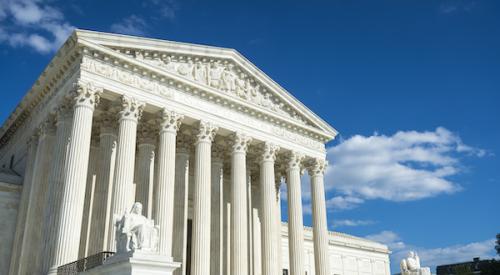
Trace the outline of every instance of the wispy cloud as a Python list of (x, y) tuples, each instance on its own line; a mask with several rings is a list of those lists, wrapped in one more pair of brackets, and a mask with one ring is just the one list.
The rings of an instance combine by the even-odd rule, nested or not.
[(450, 0), (446, 1), (443, 1), (439, 7), (439, 12), (445, 14), (452, 14), (464, 12), (468, 12), (472, 11), (477, 5), (479, 3), (475, 0)]
[(368, 200), (380, 199), (391, 201), (407, 201), (418, 200), (444, 194), (450, 194), (463, 189), (458, 183), (452, 181), (450, 177), (462, 173), (465, 169), (461, 163), (461, 158), (467, 156), (482, 157), (486, 155), (485, 151), (464, 144), (458, 135), (444, 128), (440, 127), (435, 130), (422, 132), (414, 131), (400, 131), (391, 136), (375, 134), (371, 136), (357, 135), (343, 141), (338, 145), (328, 149), (327, 156), (331, 164), (328, 169), (325, 176), (326, 189), (333, 195), (326, 200), (330, 209), (351, 209)]
[(146, 22), (143, 18), (136, 15), (131, 15), (118, 22), (111, 25), (110, 30), (113, 32), (124, 34), (133, 35), (143, 35), (147, 33), (146, 29), (147, 29), (148, 26)]
[(150, 0), (143, 3), (145, 4), (143, 5), (152, 7), (154, 11), (156, 11), (159, 16), (168, 20), (172, 21), (176, 19), (177, 12), (179, 8), (179, 4), (177, 1), (173, 0)]
[(443, 247), (427, 248), (417, 246), (405, 243), (399, 235), (395, 232), (386, 230), (378, 233), (366, 236), (366, 238), (375, 241), (386, 244), (393, 253), (391, 255), (392, 269), (393, 273), (398, 271), (399, 263), (406, 256), (408, 251), (416, 251), (419, 255), (421, 260), (422, 266), (428, 266), (434, 270), (437, 265), (467, 261), (471, 261), (474, 257), (491, 258), (495, 257), (494, 245), (495, 243), (495, 239), (490, 239), (482, 241), (469, 243), (452, 245)]
[(352, 220), (348, 219), (342, 220), (334, 219), (333, 222), (333, 226), (334, 228), (343, 227), (354, 227), (372, 225), (376, 223), (377, 222), (370, 220)]
[(5, 43), (13, 47), (30, 47), (40, 53), (48, 53), (57, 50), (69, 35), (74, 28), (64, 17), (62, 11), (41, 0), (0, 0), (0, 22), (2, 26), (0, 28), (0, 43)]

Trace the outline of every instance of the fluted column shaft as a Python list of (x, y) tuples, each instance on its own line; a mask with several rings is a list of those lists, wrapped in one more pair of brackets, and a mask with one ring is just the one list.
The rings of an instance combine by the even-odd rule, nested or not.
[(64, 184), (60, 209), (61, 207), (57, 238), (54, 245), (54, 260), (50, 273), (56, 274), (56, 268), (61, 265), (69, 262), (77, 260), (83, 212), (86, 181), (91, 138), (92, 122), (93, 113), (101, 91), (90, 85), (85, 86), (80, 84), (76, 91), (73, 119), (66, 165), (66, 172), (64, 178)]
[(115, 163), (117, 142), (116, 127), (115, 128), (116, 121), (111, 118), (111, 114), (106, 113), (102, 115), (105, 116), (101, 122), (99, 141), (99, 171), (97, 172), (92, 209), (93, 216), (90, 231), (92, 235), (89, 244), (89, 254), (92, 255), (104, 251), (108, 251), (112, 248), (108, 245), (107, 238), (109, 230), (113, 231), (113, 228), (109, 229), (110, 211), (110, 207), (112, 195), (112, 188)]
[(159, 246), (160, 254), (168, 257), (172, 257), (172, 248), (174, 204), (175, 176), (176, 137), (177, 132), (183, 116), (176, 113), (165, 110), (161, 111), (158, 156), (158, 181), (157, 185), (155, 207), (156, 221), (159, 226)]
[(151, 219), (152, 215), (153, 199), (152, 200), (153, 192), (153, 187), (155, 159), (155, 143), (152, 136), (148, 138), (143, 138), (139, 140), (138, 151), (136, 178), (136, 188), (135, 201), (140, 202), (143, 206), (143, 212), (145, 216)]
[(330, 274), (328, 258), (329, 258), (329, 245), (327, 223), (327, 217), (324, 186), (324, 174), (326, 163), (324, 160), (315, 160), (309, 170), (309, 174), (311, 178), (312, 213), (313, 225), (313, 239), (314, 245), (315, 267), (315, 274), (320, 275), (328, 275)]
[(287, 186), (288, 208), (288, 221), (289, 253), (289, 259), (290, 275), (300, 275), (304, 274), (304, 244), (302, 199), (300, 175), (300, 167), (303, 156), (296, 153), (290, 153), (287, 171)]
[(49, 119), (40, 126), (39, 131), (39, 144), (37, 150), (37, 154), (35, 162), (35, 168), (32, 187), (33, 189), (30, 195), (30, 204), (29, 204), (27, 225), (28, 231), (25, 249), (27, 249), (25, 254), (26, 256), (23, 260), (21, 268), (21, 274), (36, 274), (41, 268), (41, 258), (43, 245), (43, 238), (42, 234), (44, 221), (44, 210), (47, 206), (48, 182), (48, 178), (51, 165), (51, 158), (55, 137), (54, 121)]
[(212, 165), (211, 196), (211, 259), (211, 268), (210, 275), (222, 275), (223, 272), (222, 267), (223, 250), (222, 243), (223, 239), (222, 230), (222, 215), (222, 200), (223, 202), (222, 193), (222, 181), (223, 163), (221, 158), (212, 158)]
[[(176, 159), (175, 184), (174, 199), (174, 229), (172, 233), (172, 254), (174, 261), (182, 263), (181, 268), (179, 268), (174, 271), (174, 275), (182, 275), (186, 274), (187, 250), (186, 252), (187, 238), (188, 203), (189, 181), (189, 153), (187, 144), (179, 142), (179, 138), (177, 138)], [(183, 141), (188, 141), (184, 139)]]
[(33, 174), (38, 142), (38, 135), (34, 135), (27, 141), (27, 152), (25, 174), (23, 180), (23, 186), (20, 201), (16, 224), (16, 231), (14, 239), (10, 265), (9, 275), (17, 275), (23, 252), (22, 249), (24, 240), (26, 237), (25, 232), (27, 229), (26, 225), (30, 194), (32, 190)]
[(206, 275), (210, 270), (210, 256), (211, 202), (211, 144), (218, 128), (207, 122), (201, 121), (199, 127), (195, 149), (194, 177), (193, 204), (192, 248), (191, 255), (191, 274), (196, 275)]
[(60, 209), (62, 193), (64, 186), (65, 167), (69, 146), (69, 137), (71, 133), (73, 116), (72, 106), (68, 102), (64, 102), (57, 111), (56, 134), (56, 139), (53, 154), (53, 165), (49, 177), (48, 206), (45, 210), (44, 216), (46, 221), (46, 223), (43, 229), (44, 241), (42, 252), (43, 256), (41, 273), (45, 274), (48, 272), (53, 263), (54, 253), (54, 247), (53, 245), (59, 232), (57, 230), (59, 229), (58, 225), (60, 217)]
[(233, 150), (231, 156), (231, 231), (231, 274), (238, 274), (243, 275), (248, 274), (248, 247), (247, 192), (246, 159), (246, 153), (248, 145), (251, 140), (249, 137), (240, 133), (233, 134)]
[(277, 253), (277, 260), (276, 265), (277, 273), (280, 274), (282, 273), (282, 269), (283, 265), (282, 260), (282, 222), (281, 217), (282, 219), (281, 204), (281, 194), (280, 190), (282, 182), (282, 176), (280, 175), (276, 177), (276, 202), (275, 200), (276, 208), (275, 206), (276, 214), (276, 218), (275, 231), (278, 250)]
[(262, 242), (262, 275), (276, 275), (276, 267), (278, 255), (278, 247), (277, 236), (274, 229), (276, 225), (276, 194), (274, 168), (275, 158), (276, 151), (280, 149), (271, 143), (265, 143), (262, 158), (260, 162), (260, 188), (262, 217), (261, 224), (262, 228), (261, 232)]
[(95, 183), (98, 166), (98, 150), (99, 148), (97, 140), (91, 140), (91, 147), (89, 155), (89, 159), (86, 188), (85, 190), (84, 209), (82, 223), (81, 233), (80, 238), (79, 259), (85, 258), (87, 256), (92, 255), (89, 252), (89, 242), (92, 236), (90, 230), (91, 222), (93, 218), (92, 206), (94, 198)]
[(127, 212), (133, 203), (133, 198), (132, 194), (133, 188), (135, 160), (137, 128), (137, 124), (142, 112), (143, 104), (136, 101), (135, 99), (122, 96), (122, 110), (119, 115), (118, 145), (117, 150), (111, 207), (111, 213), (109, 221), (108, 244), (112, 251), (116, 251), (115, 234), (113, 229), (114, 221)]

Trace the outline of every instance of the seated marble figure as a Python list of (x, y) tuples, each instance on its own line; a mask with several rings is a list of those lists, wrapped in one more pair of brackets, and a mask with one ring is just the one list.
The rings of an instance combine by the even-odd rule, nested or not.
[(116, 222), (116, 246), (117, 254), (124, 253), (129, 253), (138, 251), (143, 252), (158, 252), (158, 238), (159, 230), (158, 226), (154, 226), (154, 221), (142, 215), (142, 204), (138, 202), (133, 204), (130, 213), (127, 213)]
[(404, 275), (431, 275), (429, 267), (421, 267), (420, 263), (420, 259), (416, 252), (412, 251), (411, 250), (408, 254), (407, 258), (403, 259), (400, 264), (401, 270), (401, 274)]

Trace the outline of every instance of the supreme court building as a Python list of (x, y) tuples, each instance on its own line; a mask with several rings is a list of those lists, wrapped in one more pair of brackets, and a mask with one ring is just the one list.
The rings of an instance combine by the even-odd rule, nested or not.
[[(355, 274), (389, 275), (389, 251), (385, 245), (345, 234), (328, 231), (323, 177), (327, 166), (325, 144), (337, 136), (335, 130), (235, 50), (90, 31), (76, 30), (60, 49), (32, 87), (2, 126), (0, 134), (0, 217), (1, 223), (0, 274), (56, 274), (58, 267), (95, 255), (115, 251), (115, 218), (128, 212), (135, 201), (143, 204), (142, 214), (158, 225), (159, 253), (181, 264), (174, 274), (210, 275)], [(303, 170), (309, 178), (311, 193), (312, 227), (303, 227), (301, 180)], [(287, 194), (288, 223), (281, 223), (280, 188), (286, 184)]]

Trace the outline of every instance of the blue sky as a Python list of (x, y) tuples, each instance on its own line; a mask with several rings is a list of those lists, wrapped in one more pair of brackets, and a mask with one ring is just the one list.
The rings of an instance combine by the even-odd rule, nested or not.
[[(470, 259), (475, 256), (494, 257), (492, 238), (500, 231), (499, 207), (500, 181), (499, 170), (500, 133), (500, 2), (474, 0), (436, 1), (308, 1), (162, 1), (156, 0), (134, 1), (84, 1), (0, 0), (0, 82), (2, 86), (0, 120), (4, 120), (37, 78), (60, 44), (74, 27), (102, 31), (108, 31), (180, 41), (235, 48), (340, 132), (338, 139), (328, 145), (328, 157), (331, 163), (326, 179), (330, 228), (387, 243), (393, 251), (392, 273), (398, 271), (397, 261), (409, 249), (418, 250), (425, 266)], [(308, 185), (304, 186), (305, 223), (310, 223)], [(286, 219), (285, 200), (283, 214)]]

